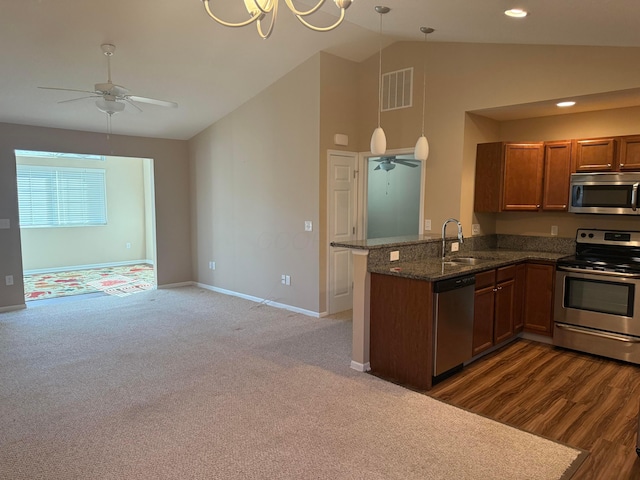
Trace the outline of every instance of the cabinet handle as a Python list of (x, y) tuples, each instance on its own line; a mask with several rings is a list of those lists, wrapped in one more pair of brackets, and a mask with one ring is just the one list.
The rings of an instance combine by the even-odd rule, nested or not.
[(620, 167), (624, 167), (624, 164), (622, 163), (621, 162)]
[(563, 208), (566, 208), (567, 207), (566, 203), (564, 206), (563, 204)]
[(540, 204), (537, 204), (536, 207), (539, 208), (540, 208)]
[(504, 288), (500, 286), (500, 287), (497, 288), (497, 290), (501, 290)]
[(493, 292), (496, 292), (498, 289), (497, 288), (493, 288)]
[(613, 166), (609, 163), (608, 162), (607, 167), (610, 167)]

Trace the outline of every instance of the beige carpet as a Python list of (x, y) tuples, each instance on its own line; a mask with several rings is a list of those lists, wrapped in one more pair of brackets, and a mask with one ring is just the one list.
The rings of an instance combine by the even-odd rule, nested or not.
[(154, 290), (123, 298), (103, 297), (74, 301), (0, 314), (0, 478), (5, 479), (489, 479), (560, 479), (581, 461), (581, 452), (456, 408), (349, 368), (351, 322), (340, 318), (316, 319), (192, 287), (172, 290)]

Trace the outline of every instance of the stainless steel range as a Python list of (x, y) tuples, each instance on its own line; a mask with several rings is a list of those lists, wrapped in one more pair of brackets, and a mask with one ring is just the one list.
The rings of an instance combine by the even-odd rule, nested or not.
[(614, 231), (591, 229), (578, 229), (576, 237), (576, 254), (558, 260), (557, 269), (554, 316), (555, 326), (553, 338), (554, 345), (625, 361), (640, 365), (640, 231)]

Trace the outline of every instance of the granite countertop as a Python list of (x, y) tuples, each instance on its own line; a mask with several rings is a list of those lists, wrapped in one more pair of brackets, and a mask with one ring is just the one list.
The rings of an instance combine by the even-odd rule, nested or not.
[(372, 249), (378, 249), (401, 246), (414, 245), (425, 243), (437, 242), (441, 241), (441, 237), (434, 235), (405, 235), (407, 236), (390, 237), (382, 238), (357, 240), (346, 242), (331, 242), (330, 245), (336, 247), (367, 250)]
[(369, 272), (428, 281), (436, 281), (463, 275), (476, 273), (525, 261), (540, 261), (555, 262), (560, 258), (566, 256), (566, 253), (560, 253), (529, 251), (522, 251), (498, 249), (490, 249), (488, 250), (477, 250), (465, 252), (455, 256), (447, 257), (447, 259), (457, 256), (466, 257), (473, 257), (480, 260), (479, 264), (474, 265), (443, 263), (440, 257), (434, 257), (411, 261), (399, 262), (383, 265), (369, 265)]

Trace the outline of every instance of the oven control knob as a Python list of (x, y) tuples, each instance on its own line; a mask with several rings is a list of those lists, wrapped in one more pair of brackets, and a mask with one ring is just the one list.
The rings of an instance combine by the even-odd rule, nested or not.
[(594, 234), (592, 233), (590, 233), (589, 236), (589, 238), (594, 238)]
[(581, 235), (580, 235), (583, 239), (584, 237), (585, 239), (586, 235), (585, 233), (581, 233)]

